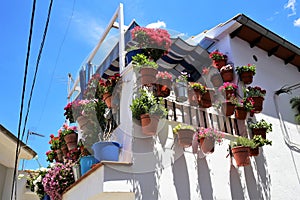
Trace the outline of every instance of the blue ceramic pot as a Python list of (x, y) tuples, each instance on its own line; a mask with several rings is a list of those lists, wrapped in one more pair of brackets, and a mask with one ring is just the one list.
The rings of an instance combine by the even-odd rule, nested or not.
[(92, 165), (98, 163), (99, 161), (95, 159), (95, 157), (90, 155), (89, 156), (85, 156), (80, 158), (80, 167), (81, 175), (83, 175), (88, 171), (90, 170)]
[(100, 162), (103, 161), (118, 161), (119, 157), (119, 151), (121, 147), (121, 146), (119, 143), (115, 142), (98, 142), (93, 144), (92, 149), (93, 149), (95, 158)]

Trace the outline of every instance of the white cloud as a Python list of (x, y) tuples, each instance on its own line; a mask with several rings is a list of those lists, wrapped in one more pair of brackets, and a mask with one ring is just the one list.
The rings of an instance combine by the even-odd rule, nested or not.
[(295, 27), (300, 27), (300, 18), (297, 19), (293, 21), (295, 22), (293, 23)]
[(288, 3), (284, 5), (284, 8), (287, 9), (291, 9), (292, 13), (291, 13), (287, 16), (291, 16), (296, 15), (296, 7), (295, 9), (296, 0), (288, 0)]
[(146, 28), (166, 28), (166, 26), (165, 22), (157, 20), (159, 21), (152, 23), (151, 23), (146, 26)]
[(105, 26), (101, 25), (101, 24), (99, 21), (99, 19), (97, 20), (94, 18), (87, 15), (81, 15), (77, 13), (78, 14), (74, 14), (73, 22), (75, 25), (75, 27), (81, 39), (85, 40), (85, 41), (93, 46), (96, 45), (105, 29)]

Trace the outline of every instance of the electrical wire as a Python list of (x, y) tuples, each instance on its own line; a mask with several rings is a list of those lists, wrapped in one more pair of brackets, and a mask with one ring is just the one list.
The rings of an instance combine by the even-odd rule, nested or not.
[(50, 83), (47, 90), (45, 100), (42, 108), (41, 115), (37, 123), (39, 127), (39, 125), (43, 116), (45, 109), (47, 101), (49, 95), (53, 80), (54, 74), (56, 70), (58, 62), (61, 52), (62, 48), (68, 32), (69, 30), (70, 25), (73, 18), (73, 16), (75, 5), (75, 0), (73, 2), (71, 16), (68, 22), (66, 30), (64, 34), (64, 36), (59, 48), (58, 54), (56, 58), (55, 64), (53, 69), (50, 81)]
[[(17, 139), (18, 137), (15, 155), (14, 171), (13, 175), (13, 179), (11, 191), (11, 199), (13, 198), (14, 190), (14, 189), (16, 178), (18, 159), (19, 154), (18, 154), (20, 146), (20, 139), (21, 129), (23, 110), (24, 104), (24, 100), (26, 88), (27, 75), (29, 62), (30, 51), (33, 28), (33, 25), (35, 13), (36, 0), (33, 0), (32, 9), (30, 26), (28, 42), (27, 46), (27, 50), (24, 75), (23, 82), (23, 84), (21, 100), (20, 112), (19, 115), (18, 132)], [(15, 190), (15, 199), (16, 197), (16, 193), (17, 187)]]

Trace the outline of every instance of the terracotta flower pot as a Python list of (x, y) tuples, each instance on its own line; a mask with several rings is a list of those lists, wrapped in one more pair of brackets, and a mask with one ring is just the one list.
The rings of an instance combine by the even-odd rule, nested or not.
[(259, 154), (259, 147), (255, 147), (257, 148), (250, 148), (250, 156), (258, 156)]
[(221, 75), (224, 82), (231, 82), (233, 79), (233, 74), (234, 76), (233, 69), (229, 69), (231, 70), (225, 70), (220, 72)]
[(230, 115), (234, 114), (235, 109), (235, 105), (230, 102), (223, 102), (222, 105), (222, 111), (225, 116), (232, 116)]
[(111, 108), (112, 96), (112, 94), (108, 93), (104, 93), (102, 98), (103, 100), (106, 104), (108, 108)]
[(252, 132), (253, 136), (256, 135), (261, 135), (263, 139), (266, 139), (266, 135), (267, 129), (265, 128), (252, 128)]
[(225, 99), (227, 100), (231, 100), (229, 99), (233, 96), (235, 96), (236, 90), (225, 90)]
[(232, 152), (237, 165), (238, 166), (246, 166), (250, 165), (250, 157), (249, 159), (250, 153), (250, 147), (238, 146), (231, 149)]
[(222, 67), (226, 65), (226, 60), (213, 60), (213, 64), (212, 62), (213, 67), (214, 67), (220, 70)]
[(60, 149), (56, 149), (58, 150), (55, 150), (56, 154), (55, 160), (57, 161), (55, 162), (62, 162), (63, 160), (63, 154), (61, 150)]
[(68, 148), (66, 144), (61, 146), (61, 150), (63, 154), (64, 157), (67, 157), (68, 152)]
[(71, 133), (69, 134), (64, 136), (64, 139), (68, 148), (69, 151), (73, 149), (77, 148), (77, 144), (78, 134), (76, 133)]
[(152, 84), (156, 82), (156, 75), (158, 72), (158, 70), (153, 68), (144, 67), (140, 69), (141, 79), (141, 84), (143, 85), (147, 85)]
[(192, 143), (194, 131), (189, 129), (182, 129), (180, 130), (179, 130), (177, 134), (178, 134), (178, 139), (179, 145), (180, 145), (185, 148), (186, 148), (192, 145)]
[(240, 75), (240, 79), (245, 83), (243, 84), (251, 84), (253, 81), (253, 74), (255, 74), (251, 71), (244, 71), (246, 72), (242, 72)]
[(208, 137), (204, 137), (200, 138), (200, 145), (202, 152), (206, 154), (208, 153), (212, 153), (214, 152), (215, 140), (213, 137), (209, 136)]
[(263, 105), (264, 97), (250, 97), (253, 99), (254, 103), (253, 108), (254, 106), (254, 112), (256, 113), (260, 113), (263, 109)]
[(236, 107), (235, 110), (235, 118), (241, 120), (245, 120), (247, 116), (247, 112), (245, 108), (243, 107)]
[(140, 117), (141, 119), (141, 123), (143, 135), (144, 134), (148, 136), (152, 136), (156, 134), (157, 128), (159, 121), (159, 116), (146, 114), (142, 114)]
[(189, 89), (188, 92), (188, 97), (190, 105), (197, 106), (199, 105), (201, 99), (200, 90), (198, 89)]
[(201, 100), (199, 106), (203, 108), (208, 108), (212, 106), (212, 102), (214, 101), (214, 91), (210, 89), (207, 89), (207, 92), (201, 95)]
[(156, 85), (156, 96), (159, 97), (168, 97), (170, 94), (172, 83), (170, 79), (158, 79), (158, 83)]

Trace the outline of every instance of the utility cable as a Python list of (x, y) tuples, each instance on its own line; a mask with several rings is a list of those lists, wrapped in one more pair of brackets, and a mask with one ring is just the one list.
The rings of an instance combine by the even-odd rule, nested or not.
[(75, 5), (75, 0), (73, 2), (71, 16), (68, 22), (66, 30), (64, 34), (64, 36), (59, 48), (54, 67), (54, 69), (53, 69), (50, 81), (50, 83), (47, 90), (45, 100), (42, 109), (40, 117), (37, 124), (39, 125), (42, 118), (45, 110), (46, 104), (50, 91), (50, 89), (52, 85), (54, 74), (56, 70), (58, 62), (61, 52), (62, 48), (66, 38), (73, 16)]
[[(21, 103), (19, 117), (18, 132), (17, 139), (18, 137), (15, 155), (14, 171), (13, 175), (13, 179), (11, 191), (11, 200), (13, 199), (14, 189), (16, 178), (17, 169), (18, 163), (18, 156), (19, 156), (18, 152), (19, 152), (21, 128), (24, 102), (24, 98), (26, 89), (26, 84), (28, 67), (29, 63), (30, 50), (32, 35), (33, 29), (33, 25), (35, 13), (36, 0), (33, 0), (32, 10), (31, 17), (30, 28), (28, 41), (27, 48), (27, 53), (26, 58), (24, 75), (23, 82), (22, 94), (21, 99)], [(15, 200), (16, 198), (16, 192), (17, 188), (16, 186), (15, 193)]]

